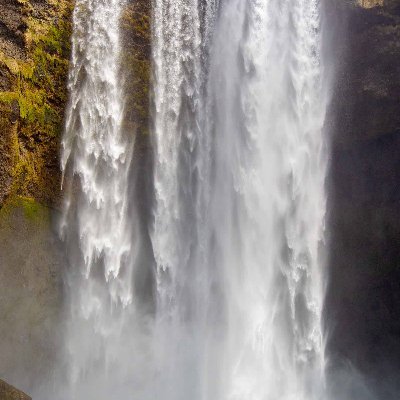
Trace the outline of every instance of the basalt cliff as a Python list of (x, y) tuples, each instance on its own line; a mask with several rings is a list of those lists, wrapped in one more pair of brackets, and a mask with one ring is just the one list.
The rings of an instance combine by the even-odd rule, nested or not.
[(329, 10), (334, 13), (335, 33), (331, 45), (336, 51), (333, 58), (337, 65), (330, 116), (331, 161), (328, 183), (329, 189), (328, 224), (330, 232), (329, 249), (329, 287), (326, 304), (332, 324), (327, 324), (331, 339), (330, 347), (339, 360), (345, 359), (372, 380), (380, 398), (387, 399), (396, 398), (399, 389), (400, 329), (399, 319), (400, 311), (400, 226), (399, 217), (400, 210), (400, 2), (395, 0), (360, 0), (356, 2), (336, 2), (336, 7)]

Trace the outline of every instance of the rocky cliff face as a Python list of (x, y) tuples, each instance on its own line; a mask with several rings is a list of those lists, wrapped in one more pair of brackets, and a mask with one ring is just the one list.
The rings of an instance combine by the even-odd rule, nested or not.
[[(57, 205), (59, 197), (59, 141), (67, 95), (66, 83), (68, 71), (69, 48), (71, 29), (72, 0), (0, 0), (0, 231), (0, 377), (29, 392), (39, 385), (40, 380), (48, 380), (57, 357), (60, 335), (59, 320), (62, 303), (61, 279), (62, 253), (58, 247), (57, 237), (53, 232), (51, 219), (53, 212), (47, 207)], [(9, 390), (7, 396), (12, 396)]]
[(59, 190), (59, 165), (58, 161), (59, 141), (67, 93), (66, 88), (71, 27), (72, 0), (0, 0), (1, 13), (0, 18), (0, 156), (0, 204), (9, 196), (19, 195), (31, 197), (48, 204), (56, 203)]
[(336, 50), (337, 72), (331, 115), (335, 118), (332, 125), (332, 153), (330, 177), (330, 276), (330, 286), (327, 301), (331, 331), (330, 349), (339, 358), (349, 360), (378, 387), (378, 397), (386, 400), (398, 397), (400, 369), (400, 183), (400, 2), (396, 0), (360, 0), (353, 2), (339, 0), (331, 10), (337, 17), (336, 35), (332, 45)]
[(62, 342), (62, 278), (63, 252), (53, 231), (51, 222), (52, 214), (51, 210), (30, 198), (19, 197), (7, 201), (0, 210), (0, 356), (0, 377), (30, 393), (42, 384), (47, 384), (57, 361)]
[[(33, 198), (45, 205), (57, 206), (59, 202), (60, 188), (59, 145), (63, 127), (63, 120), (67, 99), (67, 82), (73, 0), (0, 0), (1, 13), (0, 20), (0, 205), (10, 196), (18, 195)], [(140, 137), (140, 146), (145, 146), (148, 131), (150, 62), (150, 2), (147, 0), (127, 1), (121, 23), (125, 51), (123, 55), (126, 73), (125, 77), (127, 100), (125, 128), (133, 134), (138, 133)]]
[(399, 56), (400, 24), (400, 1), (359, 0), (354, 4), (345, 0), (341, 0), (343, 5), (340, 10), (345, 21), (341, 27), (342, 31), (341, 41), (342, 51), (334, 101), (335, 105), (335, 113), (338, 122), (334, 138), (334, 145), (344, 147), (359, 142), (369, 140), (399, 131), (400, 127), (400, 114), (398, 110), (400, 99)]

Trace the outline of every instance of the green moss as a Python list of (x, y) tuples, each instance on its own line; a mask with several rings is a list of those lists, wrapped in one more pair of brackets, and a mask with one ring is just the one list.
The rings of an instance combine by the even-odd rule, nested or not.
[(71, 19), (73, 4), (73, 0), (47, 0), (48, 7), (45, 14), (31, 13), (36, 5), (30, 0), (19, 0), (26, 14), (25, 21), (27, 28), (24, 35), (26, 56), (24, 59), (17, 59), (0, 52), (0, 66), (7, 74), (12, 87), (6, 92), (0, 92), (0, 111), (9, 116), (13, 115), (14, 127), (16, 131), (12, 136), (11, 146), (13, 155), (13, 159), (8, 173), (12, 178), (12, 182), (6, 192), (12, 196), (19, 194), (41, 198), (52, 198), (57, 189), (57, 178), (49, 180), (49, 171), (46, 170), (48, 162), (48, 154), (53, 154), (58, 145), (58, 141), (62, 130), (63, 114), (67, 98), (66, 82), (68, 73), (68, 64), (70, 49)]
[(59, 133), (59, 128), (62, 118), (59, 114), (46, 99), (46, 92), (42, 89), (30, 89), (28, 88), (23, 91), (5, 92), (0, 92), (0, 103), (10, 104), (14, 101), (18, 101), (19, 111), (19, 115), (21, 119), (25, 124), (23, 130), (24, 136), (29, 136), (34, 133), (41, 132), (52, 137)]
[(49, 214), (48, 208), (44, 206), (32, 198), (21, 196), (12, 196), (14, 197), (8, 198), (6, 202), (0, 210), (0, 219), (5, 220), (14, 210), (19, 209), (23, 210), (24, 217), (28, 220), (36, 223), (41, 222), (48, 222)]
[(19, 206), (23, 209), (24, 213), (24, 214), (27, 219), (34, 220), (38, 218), (43, 214), (43, 210), (42, 206), (33, 199), (24, 197), (20, 197), (18, 198), (19, 202)]
[(124, 53), (124, 63), (127, 76), (126, 78), (127, 86), (125, 89), (128, 94), (128, 99), (126, 121), (126, 127), (128, 131), (132, 131), (142, 136), (149, 134), (149, 93), (151, 69), (150, 55), (151, 51), (150, 46), (151, 31), (150, 14), (150, 9), (143, 3), (138, 2), (125, 7), (122, 17), (123, 39), (126, 50)]
[[(59, 133), (63, 107), (66, 97), (66, 79), (68, 71), (68, 56), (70, 48), (69, 40), (71, 32), (71, 25), (69, 19), (60, 18), (58, 23), (54, 25), (29, 17), (27, 35), (29, 61), (18, 60), (7, 56), (0, 51), (0, 61), (14, 76), (13, 91), (0, 93), (0, 102), (9, 103), (14, 100), (18, 101), (20, 109), (20, 117), (28, 123), (34, 125), (32, 131), (40, 130), (53, 135)], [(25, 0), (23, 4), (29, 4)], [(67, 13), (71, 10), (63, 10)]]
[(18, 93), (14, 92), (0, 92), (0, 103), (11, 104), (12, 101), (17, 100), (18, 100)]
[(138, 59), (133, 56), (128, 61), (130, 65), (132, 74), (130, 82), (132, 86), (131, 95), (132, 106), (135, 111), (137, 117), (143, 122), (148, 120), (149, 107), (148, 103), (149, 93), (150, 67), (150, 63), (146, 60), (142, 60)]
[(19, 66), (19, 70), (21, 78), (28, 80), (32, 79), (33, 76), (34, 66), (33, 62), (27, 62), (23, 63), (20, 63)]
[(122, 17), (122, 23), (124, 28), (128, 30), (133, 30), (135, 35), (141, 37), (147, 41), (150, 40), (150, 33), (151, 29), (150, 24), (150, 16), (140, 12), (135, 11), (130, 13), (128, 9), (127, 11), (129, 12), (125, 12)]

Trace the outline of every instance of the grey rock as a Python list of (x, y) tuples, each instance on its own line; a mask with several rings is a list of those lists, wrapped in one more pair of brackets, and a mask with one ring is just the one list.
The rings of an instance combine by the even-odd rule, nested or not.
[(57, 236), (52, 226), (52, 210), (42, 206), (30, 199), (16, 198), (10, 203), (6, 203), (0, 211), (0, 362), (0, 376), (9, 382), (31, 393), (43, 383), (49, 383), (52, 379), (52, 371), (56, 363), (60, 347), (60, 327), (62, 307), (62, 289), (61, 280), (62, 252), (59, 247)]

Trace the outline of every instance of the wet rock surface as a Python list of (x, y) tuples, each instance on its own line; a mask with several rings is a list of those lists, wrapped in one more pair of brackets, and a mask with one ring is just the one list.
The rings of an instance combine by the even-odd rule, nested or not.
[(331, 126), (332, 142), (331, 166), (329, 180), (329, 216), (330, 242), (329, 287), (326, 306), (330, 339), (329, 346), (333, 359), (347, 360), (363, 373), (372, 384), (379, 399), (397, 399), (400, 387), (400, 161), (400, 1), (363, 1), (356, 2), (336, 1), (336, 37), (332, 47), (336, 49), (337, 73), (331, 115), (335, 119)]
[(0, 360), (0, 376), (10, 383), (30, 393), (38, 390), (41, 384), (47, 384), (52, 377), (52, 372), (61, 348), (62, 296), (62, 268), (63, 258), (62, 251), (52, 224), (54, 212), (31, 199), (18, 197), (9, 200), (0, 211)]

